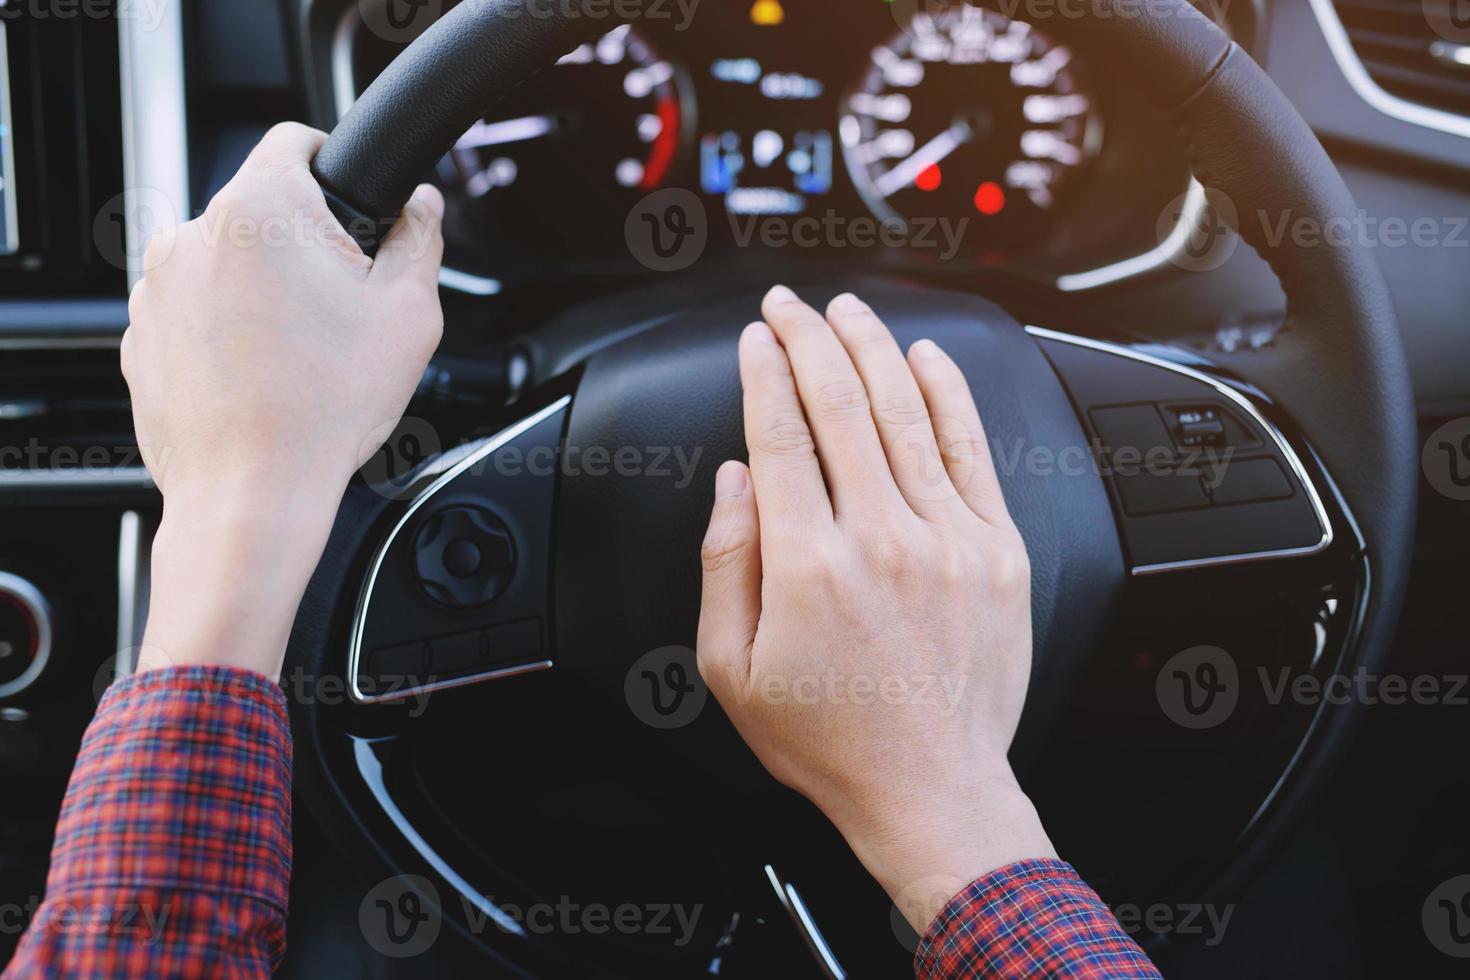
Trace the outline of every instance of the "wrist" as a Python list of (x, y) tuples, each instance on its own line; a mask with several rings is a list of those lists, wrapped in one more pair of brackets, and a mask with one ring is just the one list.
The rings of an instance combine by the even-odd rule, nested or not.
[(152, 549), (149, 614), (138, 669), (197, 664), (236, 666), (277, 678), (296, 610), (330, 532), (342, 489), (338, 486), (302, 486), (287, 493), (253, 493), (217, 484), (205, 492), (171, 487)]
[(1056, 853), (1031, 802), (1006, 765), (991, 774), (950, 780), (935, 777), (888, 800), (866, 804), (842, 821), (834, 820), (859, 859), (889, 895), (917, 934), (923, 935), (933, 919), (951, 899), (976, 879), (1021, 860), (1055, 858)]

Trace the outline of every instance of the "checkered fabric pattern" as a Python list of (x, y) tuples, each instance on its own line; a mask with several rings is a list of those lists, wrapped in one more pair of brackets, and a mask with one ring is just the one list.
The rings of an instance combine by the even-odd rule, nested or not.
[[(107, 692), (82, 744), (57, 828), (46, 894), (4, 978), (267, 977), (283, 957), (291, 852), (290, 819), (291, 746), (285, 700), (279, 687), (260, 675), (221, 666), (155, 670), (120, 681)], [(975, 976), (1160, 977), (1157, 971), (1092, 890), (1063, 861), (1037, 860), (1016, 863), (977, 880), (948, 904), (920, 943), (914, 967), (920, 980)]]
[(1027, 859), (979, 878), (947, 904), (931, 925), (916, 951), (915, 970), (918, 979), (984, 977), (1157, 978), (1161, 975), (1098, 896), (1065, 861)]
[(224, 667), (183, 667), (146, 672), (115, 683), (105, 695), (83, 741), (59, 819), (45, 896), (3, 977), (266, 977), (283, 956), (291, 851), (291, 743), (282, 690), (262, 675)]

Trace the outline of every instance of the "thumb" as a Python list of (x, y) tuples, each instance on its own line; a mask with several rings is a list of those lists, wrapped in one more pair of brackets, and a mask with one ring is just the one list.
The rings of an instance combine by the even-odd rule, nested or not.
[(697, 652), (699, 671), (718, 696), (726, 682), (743, 683), (749, 674), (751, 649), (754, 642), (761, 609), (761, 571), (758, 516), (749, 469), (745, 464), (732, 460), (722, 464), (715, 478), (716, 498), (702, 549), (703, 581)]
[(437, 282), (443, 251), (442, 220), (445, 208), (444, 198), (439, 190), (431, 185), (421, 184), (413, 193), (393, 227), (383, 241), (374, 259), (371, 277), (377, 279), (423, 278), (425, 285), (434, 286)]

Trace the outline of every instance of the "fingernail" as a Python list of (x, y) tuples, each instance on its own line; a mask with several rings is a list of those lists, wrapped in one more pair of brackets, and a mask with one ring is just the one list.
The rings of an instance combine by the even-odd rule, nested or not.
[(768, 325), (762, 321), (757, 321), (748, 325), (745, 330), (745, 334), (755, 341), (778, 347), (777, 340)]
[(747, 471), (745, 467), (734, 460), (724, 462), (717, 471), (715, 480), (716, 498), (738, 497), (744, 494), (748, 485)]
[(945, 355), (941, 348), (931, 340), (926, 338), (915, 342), (910, 349), (911, 353), (918, 359), (943, 359)]
[(833, 310), (842, 313), (859, 313), (866, 310), (866, 304), (850, 292), (841, 294), (834, 298), (830, 305)]
[(413, 198), (428, 206), (434, 212), (436, 216), (442, 219), (445, 212), (445, 201), (441, 192), (431, 184), (420, 184), (413, 193)]
[(766, 295), (763, 302), (778, 303), (790, 302), (799, 300), (796, 294), (790, 289), (784, 285), (779, 284), (772, 287)]

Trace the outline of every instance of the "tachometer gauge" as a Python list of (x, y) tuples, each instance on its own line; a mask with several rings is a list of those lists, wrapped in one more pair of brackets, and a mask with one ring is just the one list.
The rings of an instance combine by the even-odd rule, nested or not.
[(592, 254), (606, 249), (598, 236), (621, 234), (623, 218), (633, 201), (664, 183), (680, 149), (682, 128), (689, 123), (680, 70), (659, 56), (637, 31), (625, 24), (563, 56), (556, 66), (538, 75), (501, 102), (463, 134), (439, 166), (440, 181), (450, 194), (466, 200), (456, 211), (475, 225), (474, 232), (492, 254), (513, 241), (516, 256)]
[(963, 241), (974, 249), (1008, 248), (1042, 232), (1049, 216), (1098, 146), (1101, 123), (1081, 65), (1071, 49), (1055, 42), (1031, 25), (986, 9), (962, 4), (915, 16), (907, 28), (873, 50), (865, 75), (844, 100), (840, 132), (845, 159), (857, 188), (878, 217), (910, 220), (970, 218)]

